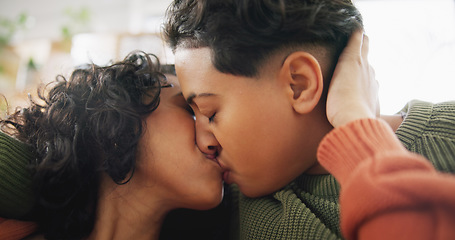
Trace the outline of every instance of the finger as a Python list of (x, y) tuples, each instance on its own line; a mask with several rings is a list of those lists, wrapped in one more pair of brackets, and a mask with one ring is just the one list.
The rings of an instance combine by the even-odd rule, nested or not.
[(381, 113), (380, 108), (380, 103), (379, 99), (377, 99), (376, 104), (376, 110), (375, 115), (376, 113), (376, 117), (380, 117)]
[(367, 35), (363, 33), (362, 38), (361, 55), (363, 59), (368, 59), (369, 47), (369, 37)]
[(345, 52), (349, 52), (358, 55), (362, 52), (363, 38), (363, 31), (357, 31), (353, 33), (349, 39), (347, 46), (346, 44)]
[(376, 79), (376, 73), (374, 69), (370, 63), (369, 65), (369, 72), (372, 78), (375, 79)]

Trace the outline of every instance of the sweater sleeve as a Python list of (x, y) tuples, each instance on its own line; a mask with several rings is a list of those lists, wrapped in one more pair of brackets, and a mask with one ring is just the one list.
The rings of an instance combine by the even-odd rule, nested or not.
[(341, 226), (344, 236), (348, 239), (455, 239), (455, 230), (453, 226), (455, 222), (455, 176), (438, 172), (433, 167), (426, 159), (405, 149), (387, 124), (381, 120), (371, 119), (361, 119), (335, 129), (324, 138), (318, 149), (318, 158), (320, 162), (339, 182), (341, 186), (340, 200)]
[(38, 228), (36, 223), (32, 222), (13, 220), (15, 219), (5, 219), (0, 217), (0, 239), (8, 239), (10, 240), (23, 239), (28, 236), (34, 233), (37, 229)]
[(34, 155), (30, 147), (14, 138), (0, 131), (0, 216), (8, 218), (20, 218), (27, 214), (32, 208), (34, 204), (34, 198), (32, 188), (32, 176), (30, 171), (27, 166), (34, 159)]

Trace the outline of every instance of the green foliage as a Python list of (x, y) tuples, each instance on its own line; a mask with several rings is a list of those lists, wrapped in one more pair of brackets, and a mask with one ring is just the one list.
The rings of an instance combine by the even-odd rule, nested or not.
[(29, 58), (29, 60), (27, 64), (27, 68), (32, 70), (36, 70), (38, 68), (33, 58)]
[(22, 30), (26, 28), (26, 23), (28, 19), (28, 15), (25, 13), (21, 13), (17, 18), (12, 20), (2, 17), (0, 17), (0, 52), (3, 47), (4, 47), (9, 44), (12, 38), (16, 32)]
[(67, 40), (73, 38), (71, 37), (79, 31), (87, 30), (85, 29), (88, 27), (91, 20), (91, 12), (89, 8), (87, 7), (81, 7), (81, 8), (77, 10), (71, 9), (73, 8), (68, 8), (64, 10), (64, 15), (66, 15), (67, 16), (69, 20), (67, 24), (63, 25), (61, 28), (61, 33), (63, 37), (63, 38)]

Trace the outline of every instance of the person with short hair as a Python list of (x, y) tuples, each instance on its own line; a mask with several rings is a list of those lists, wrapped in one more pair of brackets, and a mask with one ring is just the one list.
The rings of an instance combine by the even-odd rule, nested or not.
[[(411, 102), (406, 113), (383, 118), (388, 122), (379, 121), (379, 108), (373, 69), (368, 65), (368, 40), (363, 34), (362, 16), (350, 0), (175, 0), (168, 9), (164, 30), (166, 39), (175, 54), (176, 70), (183, 94), (195, 112), (197, 145), (204, 150), (216, 150), (217, 160), (224, 169), (223, 178), (239, 196), (232, 199), (237, 213), (233, 215), (233, 236), (240, 239), (322, 239), (355, 238), (370, 239), (377, 233), (376, 237), (389, 236), (419, 236), (424, 239), (429, 235), (434, 239), (446, 239), (454, 234), (447, 226), (454, 223), (453, 214), (454, 205), (446, 203), (455, 200), (453, 194), (447, 193), (453, 184), (453, 177), (437, 174), (428, 184), (441, 186), (434, 191), (447, 198), (432, 198), (433, 192), (408, 183), (418, 182), (397, 179), (392, 185), (374, 185), (383, 179), (393, 176), (389, 171), (382, 172), (369, 182), (358, 172), (375, 166), (375, 161), (384, 161), (389, 170), (403, 169), (402, 177), (406, 178), (406, 168), (402, 168), (403, 163), (423, 176), (435, 170), (415, 155), (410, 155), (400, 144), (405, 144), (408, 149), (428, 158), (439, 171), (455, 172), (455, 110), (454, 103), (433, 104), (422, 102)], [(401, 205), (392, 189), (403, 186), (404, 198), (416, 200), (416, 205)], [(338, 82), (336, 89), (350, 91), (355, 95), (331, 98), (331, 84)], [(358, 183), (364, 189), (372, 189), (364, 196), (345, 181)], [(397, 212), (403, 222), (389, 221), (394, 215), (386, 215), (388, 210)], [(436, 216), (444, 227), (424, 225)], [(372, 205), (374, 196), (387, 202), (379, 207)], [(334, 141), (337, 131), (339, 127), (349, 133)], [(423, 206), (426, 210), (419, 220), (411, 220)], [(390, 193), (382, 199), (380, 194), (371, 194), (374, 189)], [(353, 47), (345, 48), (351, 35)], [(398, 155), (379, 155), (396, 151)], [(374, 144), (365, 142), (370, 136)], [(445, 202), (444, 207), (437, 207), (440, 202)], [(343, 125), (353, 122), (346, 130)], [(342, 169), (333, 166), (348, 165)], [(445, 208), (447, 213), (438, 215)], [(388, 131), (396, 131), (396, 137)]]

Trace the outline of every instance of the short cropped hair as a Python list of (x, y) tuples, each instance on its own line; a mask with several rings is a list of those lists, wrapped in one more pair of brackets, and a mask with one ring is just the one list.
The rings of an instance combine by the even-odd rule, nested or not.
[(262, 64), (277, 51), (285, 49), (298, 49), (305, 46), (324, 46), (328, 51), (332, 61), (329, 65), (334, 65), (351, 34), (357, 30), (363, 28), (362, 16), (350, 0), (174, 0), (167, 10), (166, 19), (163, 30), (167, 42), (173, 50), (180, 47), (189, 48), (209, 47), (212, 51), (212, 61), (215, 68), (221, 72), (236, 75), (251, 77), (256, 76)]

